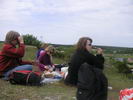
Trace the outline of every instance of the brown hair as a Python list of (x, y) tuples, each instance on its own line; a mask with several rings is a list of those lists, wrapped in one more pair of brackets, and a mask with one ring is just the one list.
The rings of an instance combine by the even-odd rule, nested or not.
[(88, 39), (92, 44), (92, 39), (88, 37), (81, 37), (77, 43), (76, 48), (78, 50), (86, 50), (86, 45)]
[(5, 43), (7, 43), (11, 44), (12, 41), (17, 39), (20, 35), (18, 32), (14, 31), (10, 31), (6, 34)]
[(54, 53), (55, 49), (52, 45), (50, 45), (44, 50), (51, 53)]

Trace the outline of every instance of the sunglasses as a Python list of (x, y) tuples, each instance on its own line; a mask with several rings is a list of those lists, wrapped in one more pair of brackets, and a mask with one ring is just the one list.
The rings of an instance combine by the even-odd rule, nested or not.
[(89, 46), (92, 46), (91, 42), (90, 44), (86, 44)]

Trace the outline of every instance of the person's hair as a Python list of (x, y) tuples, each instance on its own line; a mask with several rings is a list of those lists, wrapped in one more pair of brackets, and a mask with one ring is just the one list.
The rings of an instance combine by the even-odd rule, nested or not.
[(41, 48), (45, 48), (44, 49), (48, 47), (48, 44), (47, 43), (43, 43), (41, 46)]
[(14, 31), (10, 31), (6, 34), (5, 43), (7, 43), (12, 44), (10, 43), (14, 40), (18, 40), (17, 39), (20, 35), (18, 32)]
[(88, 37), (81, 37), (77, 43), (76, 48), (78, 50), (86, 50), (86, 45), (88, 39), (92, 44), (92, 39)]
[(50, 46), (46, 47), (45, 51), (52, 53), (56, 52), (55, 51), (55, 49), (52, 45), (48, 45)]

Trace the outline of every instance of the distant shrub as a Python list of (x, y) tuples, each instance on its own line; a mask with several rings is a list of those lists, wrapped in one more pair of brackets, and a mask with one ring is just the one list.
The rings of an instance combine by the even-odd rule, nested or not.
[(53, 56), (59, 58), (64, 59), (66, 63), (68, 63), (75, 49), (72, 45), (71, 47), (59, 46), (61, 47), (57, 47), (55, 52)]
[(35, 46), (39, 49), (42, 43), (42, 42), (38, 40), (35, 36), (28, 34), (24, 35), (23, 34), (24, 41), (26, 45), (30, 45)]
[(75, 47), (72, 46), (72, 47), (67, 48), (64, 53), (65, 55), (65, 61), (69, 63), (70, 60), (72, 55), (73, 55), (74, 51), (75, 51)]
[(132, 73), (127, 73), (129, 74), (125, 74), (127, 75), (125, 76), (131, 80), (133, 80), (133, 74)]
[(114, 65), (115, 61), (114, 57), (110, 56), (109, 55), (109, 60), (112, 65), (113, 63)]
[(115, 61), (114, 65), (120, 74), (121, 73), (130, 73), (130, 70), (128, 66), (127, 67), (127, 63), (125, 59), (123, 62), (117, 61)]
[(53, 55), (54, 57), (64, 59), (65, 55), (64, 56), (64, 52), (58, 50), (57, 49)]

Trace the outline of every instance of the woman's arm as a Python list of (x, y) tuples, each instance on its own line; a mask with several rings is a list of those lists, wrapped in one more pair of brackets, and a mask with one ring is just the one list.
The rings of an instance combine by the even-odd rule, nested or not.
[[(11, 57), (16, 57), (14, 58), (23, 57), (24, 56), (25, 50), (24, 41), (22, 36), (19, 36), (16, 41), (17, 43), (18, 41), (18, 48), (17, 48), (12, 44), (5, 44), (2, 51), (4, 52), (6, 56)], [(16, 43), (16, 45), (17, 45), (17, 44)]]
[(19, 56), (19, 58), (24, 56), (25, 50), (25, 45), (20, 43), (19, 47), (17, 48), (14, 47), (10, 44), (5, 44), (2, 50), (3, 53), (4, 51), (4, 55), (8, 56), (9, 57), (13, 57), (18, 58)]
[(102, 51), (98, 51), (98, 52), (96, 56), (90, 53), (87, 53), (86, 58), (87, 56), (87, 63), (93, 65), (98, 68), (100, 69), (104, 69), (104, 57), (102, 55)]

